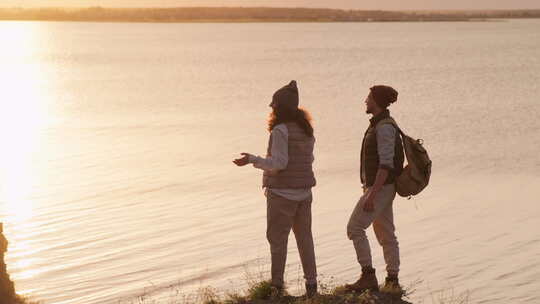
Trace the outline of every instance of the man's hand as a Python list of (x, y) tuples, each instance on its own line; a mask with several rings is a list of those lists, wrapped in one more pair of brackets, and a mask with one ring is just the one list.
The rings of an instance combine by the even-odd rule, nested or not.
[(366, 195), (364, 202), (363, 210), (366, 212), (373, 212), (374, 210), (374, 205), (375, 193), (370, 189)]
[(233, 164), (234, 163), (238, 166), (244, 166), (248, 164), (249, 164), (249, 154), (247, 153), (242, 153), (240, 154), (244, 157), (233, 160)]
[(387, 178), (389, 173), (387, 169), (379, 168), (377, 172), (375, 182), (373, 186), (369, 188), (368, 192), (366, 194), (366, 198), (365, 198), (363, 210), (366, 212), (373, 212), (375, 208), (374, 205), (374, 200), (377, 194), (384, 184)]

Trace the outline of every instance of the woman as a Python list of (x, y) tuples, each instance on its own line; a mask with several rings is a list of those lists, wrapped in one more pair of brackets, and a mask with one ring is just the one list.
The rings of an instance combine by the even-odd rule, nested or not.
[(232, 161), (239, 166), (244, 166), (250, 163), (256, 168), (264, 170), (263, 177), (263, 185), (267, 199), (267, 238), (270, 245), (272, 286), (282, 293), (284, 288), (284, 273), (286, 261), (288, 236), (292, 228), (294, 232), (306, 281), (306, 297), (313, 297), (317, 292), (317, 276), (313, 240), (311, 226), (312, 218), (311, 213), (312, 193), (311, 189), (316, 183), (312, 167), (313, 159), (313, 151), (315, 140), (309, 114), (305, 110), (298, 108), (299, 100), (297, 85), (294, 80), (274, 93), (271, 104), (272, 110), (268, 124), (270, 135), (266, 157), (255, 156), (248, 153), (242, 153), (243, 157)]

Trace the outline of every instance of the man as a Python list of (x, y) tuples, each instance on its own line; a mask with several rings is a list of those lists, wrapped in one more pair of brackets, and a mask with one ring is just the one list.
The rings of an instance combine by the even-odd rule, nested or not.
[(311, 226), (311, 213), (312, 193), (311, 189), (316, 183), (312, 167), (314, 142), (313, 130), (308, 112), (298, 108), (299, 103), (298, 90), (295, 80), (277, 91), (273, 96), (271, 105), (272, 111), (268, 124), (270, 135), (266, 157), (255, 156), (248, 153), (242, 153), (243, 157), (232, 161), (239, 166), (244, 166), (250, 163), (256, 168), (264, 170), (263, 177), (263, 185), (267, 199), (267, 238), (270, 245), (271, 257), (271, 284), (281, 295), (284, 289), (284, 273), (286, 262), (288, 238), (291, 228), (294, 232), (306, 282), (306, 297), (313, 297), (317, 292), (317, 278), (314, 248)]
[(391, 104), (397, 101), (398, 92), (390, 86), (377, 85), (371, 88), (370, 92), (365, 101), (367, 113), (372, 115), (369, 126), (364, 136), (361, 153), (361, 181), (363, 185), (364, 192), (353, 211), (347, 226), (347, 234), (349, 239), (353, 241), (358, 261), (362, 268), (362, 272), (359, 280), (352, 284), (347, 284), (346, 288), (353, 291), (375, 290), (379, 289), (378, 283), (372, 263), (372, 259), (370, 247), (366, 234), (366, 229), (372, 224), (377, 239), (383, 250), (387, 273), (384, 289), (397, 290), (402, 292), (398, 279), (400, 262), (398, 242), (395, 233), (392, 204), (396, 195), (395, 180), (400, 174), (403, 169), (404, 155), (399, 131), (389, 122), (393, 121), (387, 108)]

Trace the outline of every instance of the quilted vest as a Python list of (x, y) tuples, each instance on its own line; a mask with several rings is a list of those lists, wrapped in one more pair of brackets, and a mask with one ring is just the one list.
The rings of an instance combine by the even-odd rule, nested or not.
[[(362, 184), (367, 187), (373, 186), (375, 182), (377, 172), (379, 168), (379, 159), (376, 134), (376, 127), (378, 122), (386, 118), (390, 118), (389, 112), (385, 111), (370, 120), (370, 125), (366, 131), (362, 142), (360, 171)], [(399, 133), (396, 129), (394, 160), (394, 170), (389, 171), (385, 184), (391, 184), (395, 183), (396, 177), (400, 175), (403, 169), (404, 158), (403, 145)]]
[[(288, 163), (286, 168), (274, 174), (264, 170), (263, 177), (263, 187), (279, 189), (279, 188), (300, 189), (309, 188), (315, 186), (316, 182), (312, 166), (315, 138), (307, 136), (303, 130), (294, 122), (286, 123), (288, 130)], [(269, 139), (267, 152), (267, 156), (271, 156), (272, 142), (272, 133)]]

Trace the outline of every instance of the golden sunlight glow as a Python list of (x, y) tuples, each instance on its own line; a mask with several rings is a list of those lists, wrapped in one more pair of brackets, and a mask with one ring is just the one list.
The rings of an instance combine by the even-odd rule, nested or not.
[(32, 156), (37, 152), (39, 141), (40, 129), (46, 121), (46, 108), (45, 95), (40, 93), (40, 83), (42, 79), (39, 63), (34, 56), (38, 49), (36, 38), (37, 25), (23, 22), (0, 22), (0, 36), (3, 40), (3, 44), (0, 50), (0, 100), (2, 107), (0, 111), (0, 137), (2, 141), (2, 149), (0, 149), (0, 176), (1, 180), (0, 189), (0, 213), (6, 216), (1, 220), (13, 224), (24, 224), (32, 215), (32, 203), (30, 199), (33, 181)]
[(15, 268), (18, 269), (23, 269), (25, 270), (18, 272), (15, 276), (14, 274), (13, 279), (17, 280), (30, 278), (40, 273), (40, 271), (39, 271), (33, 267), (32, 267), (34, 263), (34, 259), (30, 259), (26, 258), (27, 259), (22, 259), (18, 260), (15, 264)]

